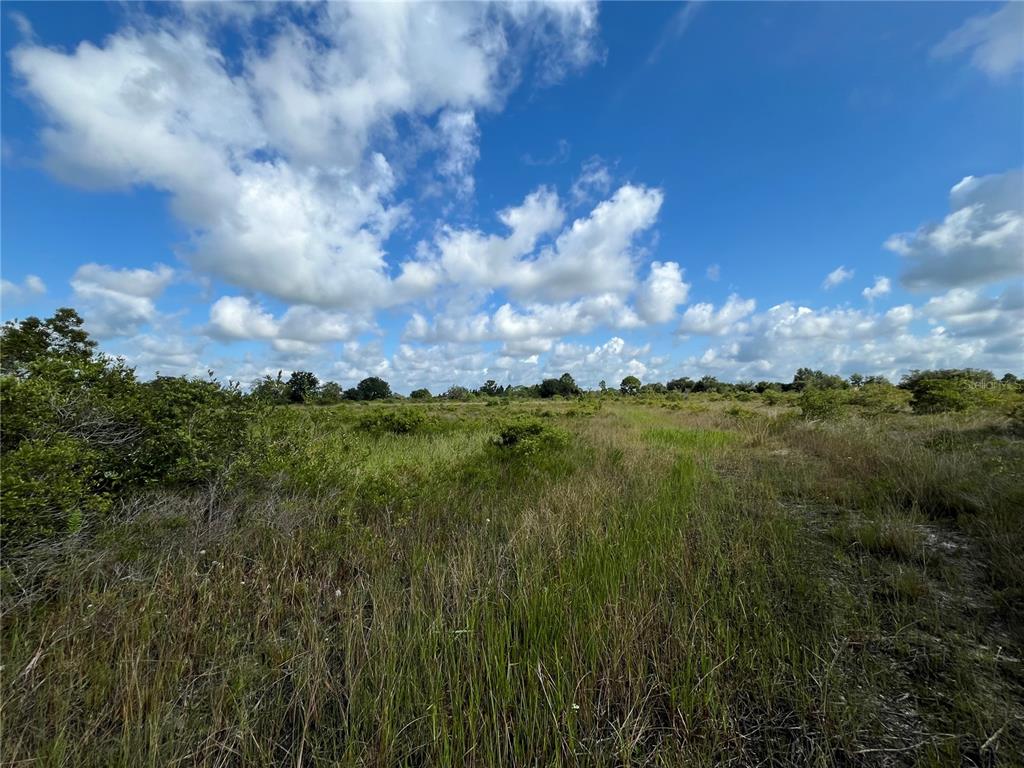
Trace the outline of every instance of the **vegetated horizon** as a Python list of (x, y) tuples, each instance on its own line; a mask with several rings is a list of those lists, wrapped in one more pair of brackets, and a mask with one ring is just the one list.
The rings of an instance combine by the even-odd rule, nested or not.
[[(227, 386), (242, 386), (245, 391), (271, 402), (335, 404), (343, 400), (368, 401), (396, 397), (416, 400), (435, 397), (462, 400), (476, 396), (512, 397), (575, 397), (589, 391), (618, 391), (623, 395), (714, 392), (721, 394), (730, 392), (763, 393), (767, 391), (801, 391), (806, 388), (841, 389), (875, 385), (891, 386), (892, 382), (885, 376), (878, 374), (866, 375), (856, 372), (845, 378), (834, 373), (803, 367), (797, 369), (791, 381), (721, 381), (709, 374), (695, 378), (680, 376), (661, 382), (645, 382), (635, 375), (626, 375), (617, 385), (601, 379), (593, 390), (582, 389), (569, 371), (533, 384), (500, 384), (492, 378), (475, 387), (455, 383), (442, 392), (433, 393), (425, 387), (412, 387), (407, 395), (393, 391), (389, 382), (378, 376), (367, 376), (349, 389), (332, 380), (321, 381), (313, 371), (293, 370), (286, 379), (282, 368), (275, 377), (267, 373), (246, 385), (229, 379)], [(72, 307), (62, 307), (50, 318), (43, 320), (33, 316), (7, 321), (5, 328), (9, 335), (31, 333), (33, 329), (72, 326), (85, 334), (83, 317)], [(998, 379), (992, 371), (966, 368), (937, 370), (911, 370), (901, 377), (899, 385), (907, 388), (920, 379), (935, 378), (964, 378), (979, 384), (994, 384)], [(1008, 370), (998, 380), (1002, 385), (1015, 386), (1021, 377)], [(217, 381), (216, 372), (212, 369), (207, 372), (208, 379)], [(7, 341), (10, 346), (24, 343), (20, 339)], [(157, 370), (152, 378), (176, 378), (161, 375)]]
[(916, 371), (895, 385), (881, 378), (849, 380), (804, 368), (787, 385), (654, 388), (629, 378), (603, 391), (581, 391), (568, 375), (513, 392), (394, 397), (383, 379), (368, 377), (347, 393), (302, 371), (286, 380), (268, 377), (250, 392), (208, 377), (139, 378), (125, 362), (102, 353), (73, 308), (6, 325), (0, 337), (0, 687), (5, 714), (0, 750), (10, 762), (99, 766), (172, 765), (837, 765), (1019, 765), (1024, 743), (1024, 563), (1024, 381), (972, 369)]

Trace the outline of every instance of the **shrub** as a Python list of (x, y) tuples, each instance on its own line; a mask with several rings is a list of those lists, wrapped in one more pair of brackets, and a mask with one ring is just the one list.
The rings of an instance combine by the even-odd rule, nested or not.
[(844, 398), (841, 390), (835, 389), (820, 389), (813, 387), (808, 387), (802, 391), (799, 402), (803, 417), (809, 420), (822, 421), (836, 419), (841, 415)]
[(414, 390), (410, 393), (410, 399), (430, 399), (432, 396), (429, 390), (425, 388), (422, 388)]
[(421, 430), (427, 423), (426, 417), (421, 411), (410, 408), (391, 410), (378, 410), (365, 414), (360, 420), (358, 425), (360, 429), (370, 432), (400, 434), (407, 434)]
[(914, 383), (911, 390), (912, 394), (910, 405), (916, 413), (960, 412), (969, 410), (977, 404), (973, 386), (965, 379), (951, 379), (920, 379)]
[(17, 449), (4, 454), (2, 491), (0, 497), (3, 515), (0, 519), (0, 537), (6, 547), (21, 545), (58, 534), (72, 532), (80, 526), (85, 516), (104, 511), (109, 503), (106, 496), (95, 490), (98, 455), (82, 441), (65, 437), (53, 441), (29, 440), (22, 442)]
[(521, 455), (527, 455), (535, 453), (547, 448), (559, 446), (567, 440), (567, 435), (561, 430), (534, 419), (523, 418), (518, 420), (506, 423), (500, 427), (498, 434), (493, 443), (500, 448)]

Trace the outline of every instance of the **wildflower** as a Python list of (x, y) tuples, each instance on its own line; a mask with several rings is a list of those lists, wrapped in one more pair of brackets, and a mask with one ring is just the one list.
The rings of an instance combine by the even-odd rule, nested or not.
[(342, 592), (340, 588), (335, 590), (335, 596), (336, 598), (340, 598), (342, 596)]

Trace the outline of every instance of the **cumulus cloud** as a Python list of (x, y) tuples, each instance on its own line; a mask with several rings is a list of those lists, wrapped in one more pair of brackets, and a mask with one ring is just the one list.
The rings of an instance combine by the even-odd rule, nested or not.
[(615, 294), (603, 294), (569, 302), (553, 304), (534, 303), (518, 309), (510, 303), (503, 304), (493, 314), (479, 313), (468, 315), (453, 314), (437, 316), (432, 323), (419, 313), (414, 313), (406, 326), (404, 337), (408, 340), (431, 342), (471, 342), (500, 341), (519, 344), (516, 355), (526, 347), (535, 352), (544, 351), (551, 346), (545, 341), (569, 335), (585, 334), (599, 327), (634, 328), (642, 326), (643, 322), (634, 310)]
[[(589, 4), (517, 5), (438, 4), (424, 5), (354, 3), (319, 5), (308, 10), (309, 23), (299, 26), (283, 11), (274, 20), (272, 36), (259, 44), (247, 43), (235, 62), (202, 27), (175, 13), (120, 30), (98, 46), (86, 41), (68, 53), (27, 40), (11, 51), (12, 70), (47, 119), (42, 139), (50, 169), (65, 180), (84, 185), (149, 186), (169, 192), (175, 214), (192, 231), (191, 248), (185, 255), (195, 268), (243, 287), (293, 302), (331, 308), (383, 307), (401, 300), (403, 293), (393, 289), (384, 244), (406, 209), (393, 201), (400, 180), (381, 148), (389, 137), (400, 142), (394, 119), (400, 116), (434, 121), (446, 141), (438, 171), (464, 193), (472, 190), (471, 170), (477, 154), (475, 111), (499, 108), (531, 55), (544, 63), (545, 78), (557, 77), (594, 59), (597, 9)], [(230, 14), (219, 17), (224, 24), (245, 25), (250, 15)]]
[(854, 273), (853, 270), (848, 270), (841, 265), (827, 275), (823, 282), (822, 287), (827, 290), (832, 288), (852, 278)]
[(243, 296), (223, 296), (211, 306), (205, 332), (208, 336), (222, 340), (263, 340), (271, 342), (277, 351), (295, 354), (311, 354), (323, 343), (349, 340), (369, 327), (369, 323), (361, 318), (354, 318), (344, 313), (328, 311), (309, 305), (290, 306), (279, 319), (259, 304)]
[(14, 282), (6, 279), (0, 280), (0, 297), (4, 301), (18, 301), (35, 296), (39, 296), (46, 293), (46, 287), (42, 279), (37, 276), (32, 274), (27, 274), (21, 283)]
[(166, 265), (158, 264), (152, 269), (120, 269), (105, 265), (90, 263), (78, 267), (71, 281), (75, 299), (90, 332), (101, 338), (132, 335), (137, 333), (141, 326), (151, 323), (160, 316), (155, 303), (175, 278), (175, 271)]
[(1001, 174), (978, 177), (968, 176), (955, 185), (950, 192), (950, 212), (941, 222), (922, 226), (916, 232), (892, 235), (884, 244), (887, 249), (904, 257), (908, 266), (901, 279), (907, 287), (916, 290), (941, 289), (990, 283), (1024, 274), (1024, 172), (1015, 170)]
[(655, 262), (650, 265), (650, 272), (639, 293), (636, 303), (637, 310), (642, 318), (651, 323), (666, 323), (674, 317), (678, 306), (686, 302), (690, 285), (683, 280), (683, 271), (676, 262)]
[(875, 281), (873, 285), (862, 290), (862, 295), (870, 301), (887, 294), (891, 292), (891, 282), (889, 278), (884, 276), (875, 277)]
[(756, 302), (752, 299), (743, 299), (733, 293), (717, 311), (712, 303), (699, 303), (687, 308), (678, 329), (679, 333), (685, 334), (708, 335), (721, 335), (737, 330), (741, 321), (755, 310)]
[[(554, 241), (537, 249), (540, 239), (561, 227), (565, 215), (556, 191), (543, 187), (528, 195), (521, 205), (503, 210), (498, 216), (510, 232), (504, 236), (484, 233), (478, 230), (443, 228), (433, 246), (437, 254), (435, 261), (448, 283), (491, 289), (504, 288), (517, 299), (558, 300), (605, 293), (629, 294), (636, 285), (634, 257), (635, 239), (654, 225), (663, 201), (661, 190), (627, 184), (593, 208), (589, 215), (577, 219), (556, 235)], [(415, 268), (430, 269), (418, 261)]]
[(990, 14), (973, 16), (948, 35), (932, 49), (932, 56), (946, 58), (970, 52), (971, 64), (992, 77), (1005, 76), (1019, 68), (1024, 60), (1024, 5), (1019, 2), (1007, 2), (1002, 8)]

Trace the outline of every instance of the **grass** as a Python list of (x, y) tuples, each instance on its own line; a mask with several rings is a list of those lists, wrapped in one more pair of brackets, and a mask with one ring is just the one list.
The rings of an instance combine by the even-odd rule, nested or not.
[[(849, 415), (840, 422), (805, 423), (787, 415), (796, 409), (733, 404), (708, 397), (673, 404), (610, 402), (598, 408), (565, 402), (407, 404), (393, 417), (389, 405), (278, 409), (254, 429), (252, 449), (210, 493), (188, 496), (162, 491), (121, 501), (111, 522), (88, 524), (73, 538), (5, 561), (3, 572), (3, 763), (52, 766), (275, 765), (1020, 765), (1024, 746), (1024, 697), (1020, 495), (1024, 445), (993, 416)], [(495, 444), (503, 424), (530, 418), (568, 436), (519, 451)]]

